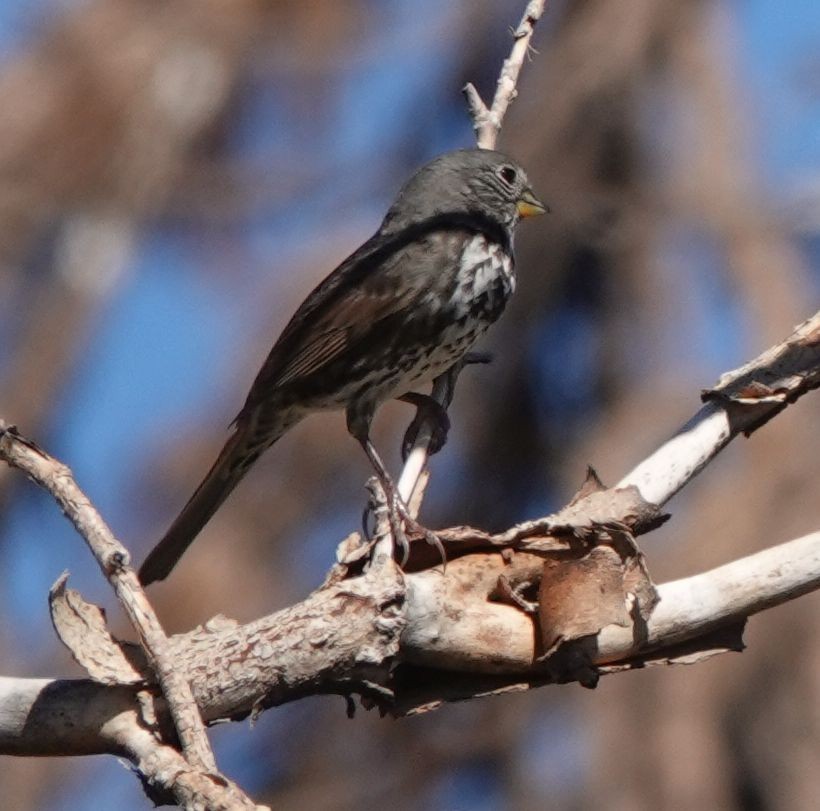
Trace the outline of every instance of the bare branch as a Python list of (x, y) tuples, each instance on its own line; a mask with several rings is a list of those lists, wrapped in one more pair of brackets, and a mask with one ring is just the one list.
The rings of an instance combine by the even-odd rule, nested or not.
[[(401, 496), (409, 505), (412, 501), (416, 515), (423, 497), (423, 489), (426, 482), (422, 477), (428, 458), (433, 429), (426, 419), (421, 426), (412, 448), (404, 465), (397, 487)], [(454, 393), (456, 380), (462, 367), (460, 362), (436, 379), (430, 395), (445, 408), (449, 407)]]
[[(522, 524), (495, 537), (464, 527), (440, 533), (454, 553), (446, 571), (429, 569), (423, 559), (428, 545), (417, 543), (404, 576), (391, 565), (372, 565), (363, 577), (359, 575), (363, 560), (342, 566), (323, 588), (299, 605), (244, 627), (214, 623), (201, 630), (172, 640), (172, 659), (191, 680), (197, 702), (206, 719), (235, 716), (315, 692), (376, 692), (396, 689), (390, 681), (392, 661), (475, 674), (540, 674), (533, 619), (514, 604), (499, 603), (498, 577), (538, 583), (544, 554), (555, 548), (571, 549), (571, 539), (612, 527), (635, 531), (657, 522), (659, 515), (628, 487), (607, 491), (593, 485), (557, 515)], [(730, 400), (732, 424), (739, 430), (754, 428), (818, 384), (820, 313), (800, 326), (792, 336), (738, 371), (724, 376), (719, 387), (705, 396)], [(744, 616), (815, 587), (816, 535), (731, 565), (708, 576), (734, 579), (735, 586), (721, 580), (724, 605), (734, 606), (732, 616)], [(670, 644), (702, 633), (730, 616), (718, 606), (703, 616), (700, 596), (693, 607), (677, 596), (678, 609), (661, 586), (661, 604), (651, 616), (645, 634), (626, 633), (630, 646), (606, 642), (612, 635), (608, 630), (596, 637), (596, 662), (633, 655), (650, 644)], [(50, 479), (39, 466), (58, 464), (7, 431), (0, 442), (0, 452), (19, 466), (18, 453), (34, 457), (24, 468), (37, 478)], [(659, 478), (675, 482), (682, 456), (661, 450), (649, 457)], [(84, 497), (78, 491), (50, 486), (64, 510)], [(91, 517), (101, 522), (95, 512), (72, 513), (86, 535), (95, 534), (81, 522)], [(767, 582), (767, 588), (744, 592), (756, 573)], [(701, 580), (694, 580), (670, 593), (684, 595)], [(678, 612), (675, 622), (664, 619), (672, 608)], [(505, 547), (519, 549), (511, 558), (504, 554)], [(235, 674), (240, 664), (244, 679), (238, 684)]]
[(820, 311), (797, 327), (788, 339), (768, 350), (746, 365), (722, 376), (717, 386), (702, 395), (707, 404), (667, 442), (618, 482), (618, 487), (636, 486), (647, 501), (660, 505), (664, 504), (707, 464), (739, 433), (749, 434), (807, 391), (820, 386)]
[[(395, 591), (380, 589), (382, 604), (363, 597), (374, 584), (361, 578), (315, 592), (304, 602), (243, 627), (224, 621), (171, 639), (181, 667), (189, 678), (205, 719), (246, 716), (249, 712), (312, 694), (365, 692), (398, 715), (433, 709), (448, 701), (539, 686), (557, 680), (547, 662), (540, 661), (531, 617), (513, 606), (489, 602), (482, 592), (506, 567), (500, 555), (484, 556), (480, 568), (468, 557), (451, 562), (444, 577), (440, 572), (423, 572), (408, 576), (406, 626), (401, 634), (400, 662), (428, 667), (427, 679), (400, 666), (388, 682), (388, 664), (400, 627)], [(581, 646), (604, 673), (655, 664), (672, 664), (740, 646), (738, 637), (716, 642), (718, 628), (734, 628), (745, 618), (820, 587), (820, 531), (695, 576), (660, 585), (660, 601), (648, 621), (608, 626)], [(79, 680), (0, 679), (0, 753), (22, 755), (111, 753), (133, 755), (132, 719), (140, 705), (137, 686), (110, 686)], [(363, 644), (387, 620), (386, 648)], [(464, 594), (468, 576), (477, 587), (471, 594)], [(243, 678), (235, 678), (240, 655)], [(309, 627), (315, 618), (324, 630)]]
[(498, 81), (495, 95), (490, 108), (484, 103), (474, 85), (468, 82), (463, 91), (467, 100), (479, 148), (494, 149), (508, 107), (517, 94), (517, 81), (525, 59), (528, 53), (535, 26), (543, 13), (546, 0), (530, 0), (519, 24), (513, 33), (514, 43), (509, 57), (504, 61)]
[(161, 706), (154, 706), (150, 696), (134, 687), (104, 685), (90, 680), (65, 680), (0, 678), (0, 751), (7, 754), (25, 756), (49, 756), (111, 754), (129, 759), (138, 770), (155, 802), (165, 804), (172, 799), (184, 808), (249, 809), (256, 808), (231, 781), (196, 770), (172, 747), (160, 743), (144, 719), (163, 712)]
[(176, 669), (164, 631), (131, 566), (129, 552), (116, 538), (87, 497), (77, 485), (69, 468), (20, 435), (15, 428), (0, 421), (0, 457), (13, 467), (20, 469), (53, 496), (63, 512), (86, 542), (122, 604), (144, 647), (149, 661), (169, 702), (179, 738), (191, 766), (206, 771), (216, 771), (216, 766), (205, 729), (189, 686)]
[(464, 87), (462, 91), (465, 97), (476, 135), (477, 145), (482, 148), (492, 148), (492, 141), (482, 138), (482, 133), (488, 133), (491, 138), (496, 131), (491, 120), (491, 112), (482, 99), (477, 88), (469, 81)]

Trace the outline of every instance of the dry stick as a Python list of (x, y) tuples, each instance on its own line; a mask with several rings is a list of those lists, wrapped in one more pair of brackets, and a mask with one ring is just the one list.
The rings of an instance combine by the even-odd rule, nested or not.
[[(738, 434), (752, 432), (807, 392), (820, 387), (820, 310), (798, 326), (790, 336), (742, 366), (722, 375), (716, 387), (703, 393), (707, 403), (668, 440), (621, 479), (614, 488), (636, 487), (645, 501), (661, 507), (686, 485)], [(566, 515), (557, 514), (523, 522), (491, 537), (494, 543), (505, 545), (536, 537), (539, 533), (549, 535), (556, 525), (566, 523)]]
[[(432, 434), (432, 428), (429, 421), (425, 420), (420, 427), (412, 449), (408, 456), (404, 466), (397, 486), (400, 494), (407, 504), (413, 515), (417, 515), (420, 508), (428, 478), (422, 476), (427, 462)], [(448, 372), (438, 377), (434, 383), (431, 396), (445, 408), (449, 407), (454, 391), (455, 378), (457, 374), (454, 369), (452, 374)]]
[(117, 736), (141, 776), (165, 788), (169, 782), (173, 787), (172, 792), (176, 803), (186, 809), (206, 809), (210, 811), (270, 811), (269, 807), (257, 805), (234, 783), (220, 775), (220, 780), (215, 780), (203, 771), (190, 771), (190, 763), (174, 748), (158, 743), (155, 738), (134, 715), (129, 713), (118, 725)]
[[(659, 603), (646, 621), (633, 617), (627, 625), (611, 624), (580, 642), (595, 665), (614, 664), (691, 640), (820, 588), (820, 530), (696, 575), (658, 585)], [(534, 641), (532, 620), (511, 605), (487, 601), (486, 597), (465, 589), (447, 590), (445, 580), (430, 570), (412, 574), (410, 621), (402, 636), (403, 661), (427, 667), (474, 675), (489, 674), (510, 678), (510, 683), (543, 672), (535, 660), (539, 654)], [(459, 621), (434, 623), (430, 619), (433, 609), (443, 604), (458, 615)], [(449, 564), (453, 571), (468, 565), (463, 557)], [(447, 675), (442, 672), (441, 689), (446, 692)], [(400, 704), (408, 701), (408, 695), (397, 695)], [(500, 564), (492, 573), (503, 571)], [(408, 712), (406, 702), (400, 711)]]
[[(494, 149), (508, 107), (517, 94), (516, 86), (521, 69), (528, 51), (535, 26), (543, 12), (546, 0), (530, 0), (519, 24), (513, 33), (514, 42), (510, 55), (503, 63), (491, 108), (487, 107), (472, 83), (468, 83), (464, 89), (479, 149)], [(423, 425), (420, 430), (403, 468), (398, 485), (398, 492), (408, 505), (412, 500), (416, 513), (423, 497), (424, 482), (419, 486), (421, 476), (428, 460), (431, 431), (429, 425)], [(432, 396), (445, 407), (449, 406), (458, 372), (454, 370), (454, 374), (440, 377), (434, 385)]]
[(820, 310), (797, 327), (791, 336), (738, 369), (724, 375), (709, 396), (705, 405), (671, 438), (618, 482), (617, 487), (636, 486), (645, 500), (660, 505), (665, 503), (696, 475), (740, 432), (749, 433), (794, 400), (804, 390), (820, 387)]
[(130, 556), (125, 548), (116, 538), (89, 500), (77, 485), (69, 468), (55, 459), (0, 420), (0, 457), (10, 465), (22, 471), (53, 496), (63, 512), (86, 542), (115, 592), (138, 635), (167, 701), (185, 757), (193, 770), (216, 772), (216, 764), (199, 711), (187, 681), (175, 671), (167, 637), (130, 564)]
[(518, 93), (516, 87), (519, 75), (529, 48), (535, 25), (542, 15), (546, 0), (530, 0), (518, 26), (513, 33), (514, 43), (510, 56), (503, 64), (492, 105), (489, 109), (472, 83), (468, 83), (463, 90), (468, 102), (479, 149), (494, 149), (508, 106)]

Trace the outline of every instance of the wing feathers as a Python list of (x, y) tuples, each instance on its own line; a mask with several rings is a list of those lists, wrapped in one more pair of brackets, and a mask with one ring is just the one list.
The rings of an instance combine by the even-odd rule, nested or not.
[(348, 343), (348, 329), (340, 328), (320, 335), (314, 340), (303, 347), (299, 353), (286, 364), (277, 378), (272, 381), (272, 385), (282, 385), (295, 379), (309, 375), (320, 368), (343, 351)]
[(466, 238), (483, 229), (453, 218), (435, 218), (397, 234), (377, 234), (344, 262), (317, 287), (295, 314), (272, 349), (254, 383), (239, 419), (270, 398), (273, 391), (283, 387), (315, 384), (323, 368), (372, 334), (375, 340), (392, 340), (393, 336), (383, 334), (374, 328), (405, 308), (412, 309), (415, 298), (427, 293), (433, 281), (457, 263)]

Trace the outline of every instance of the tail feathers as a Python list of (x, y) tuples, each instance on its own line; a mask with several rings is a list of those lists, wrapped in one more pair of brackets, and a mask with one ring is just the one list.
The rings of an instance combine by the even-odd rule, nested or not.
[(265, 442), (259, 442), (258, 437), (247, 437), (244, 431), (238, 430), (225, 445), (215, 463), (164, 536), (150, 553), (140, 568), (139, 577), (143, 585), (164, 579), (171, 571), (192, 542), (264, 450), (277, 440), (283, 431), (265, 437)]

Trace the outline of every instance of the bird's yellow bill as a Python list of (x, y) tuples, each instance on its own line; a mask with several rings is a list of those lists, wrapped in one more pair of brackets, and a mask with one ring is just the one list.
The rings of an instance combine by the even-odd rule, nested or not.
[(539, 200), (535, 196), (531, 190), (527, 189), (522, 194), (517, 203), (517, 210), (520, 217), (523, 218), (531, 217), (543, 214), (548, 210), (547, 206)]

